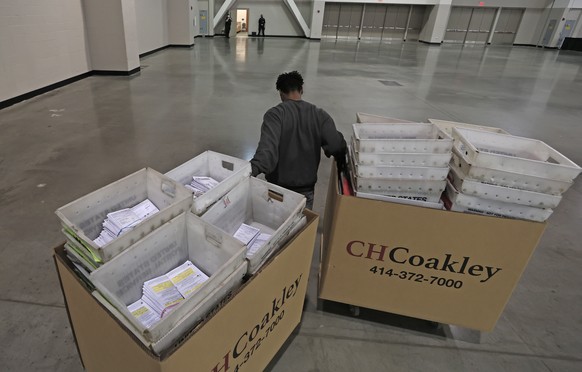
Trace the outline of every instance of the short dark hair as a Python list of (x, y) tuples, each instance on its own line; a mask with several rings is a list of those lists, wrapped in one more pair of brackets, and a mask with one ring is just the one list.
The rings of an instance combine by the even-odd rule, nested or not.
[(302, 76), (296, 71), (291, 71), (293, 72), (284, 73), (278, 76), (276, 84), (276, 89), (281, 92), (287, 94), (293, 91), (301, 92), (303, 89), (303, 84), (304, 82)]

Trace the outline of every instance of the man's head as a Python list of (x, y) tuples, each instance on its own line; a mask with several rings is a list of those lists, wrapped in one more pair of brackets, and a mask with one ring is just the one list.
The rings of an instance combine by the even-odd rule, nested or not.
[(303, 92), (303, 84), (304, 82), (302, 76), (296, 71), (291, 71), (293, 72), (284, 73), (278, 76), (276, 84), (276, 88), (279, 92), (282, 101), (291, 100), (301, 100)]
[(262, 15), (261, 13), (260, 18), (263, 18), (263, 14)]

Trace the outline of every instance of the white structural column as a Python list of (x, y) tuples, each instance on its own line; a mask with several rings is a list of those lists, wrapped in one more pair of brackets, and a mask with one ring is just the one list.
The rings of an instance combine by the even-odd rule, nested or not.
[(198, 16), (199, 12), (198, 7), (198, 1), (194, 0), (167, 0), (168, 34), (168, 38), (169, 44), (173, 45), (190, 46), (194, 44), (194, 38), (198, 33)]
[(210, 30), (210, 26), (212, 26), (212, 30), (213, 30), (215, 25), (217, 25), (220, 21), (232, 7), (235, 4), (236, 0), (225, 0), (225, 1), (220, 8), (216, 14), (213, 19), (213, 24), (208, 26)]
[(310, 37), (311, 34), (309, 26), (308, 26), (298, 8), (294, 0), (284, 0), (285, 3), (289, 8), (302, 29), (306, 37)]
[(442, 0), (439, 5), (434, 5), (430, 11), (428, 19), (426, 23), (421, 31), (419, 39), (420, 41), (433, 44), (434, 43), (442, 43), (450, 13), (452, 0)]
[(487, 44), (491, 44), (494, 36), (501, 13), (503, 8), (500, 7), (496, 9), (496, 12), (494, 20), (492, 25), (490, 31), (487, 42)]
[(320, 39), (322, 32), (324, 15), (325, 5), (325, 1), (321, 0), (314, 0), (313, 5), (311, 26), (310, 33), (310, 38), (315, 39)]
[(140, 67), (135, 4), (135, 0), (102, 0), (98, 1), (84, 0), (83, 5), (91, 62), (91, 68), (94, 70), (112, 72), (134, 72)]

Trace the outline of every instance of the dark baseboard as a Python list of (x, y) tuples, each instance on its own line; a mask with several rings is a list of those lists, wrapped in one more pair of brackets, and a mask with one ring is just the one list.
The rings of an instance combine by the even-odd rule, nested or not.
[(41, 88), (35, 90), (15, 97), (9, 99), (4, 101), (0, 101), (0, 110), (20, 102), (33, 98), (37, 96), (51, 91), (86, 78), (92, 76), (94, 72), (90, 71), (85, 73), (84, 73)]
[(430, 45), (440, 45), (443, 43), (439, 42), (429, 42), (421, 40), (418, 40), (418, 42)]
[(532, 44), (526, 44), (514, 43), (513, 46), (517, 46), (530, 47), (536, 47), (536, 45)]
[(166, 49), (170, 46), (168, 45), (161, 47), (141, 54), (140, 53), (139, 58), (142, 58), (158, 52)]
[(49, 92), (51, 91), (92, 76), (129, 76), (141, 71), (140, 66), (130, 71), (95, 70), (84, 73), (49, 85), (32, 91), (9, 99), (4, 101), (0, 101), (0, 110), (21, 102)]
[(308, 38), (304, 36), (290, 35), (270, 35), (260, 36), (256, 35), (254, 36), (250, 35), (247, 37), (252, 38), (267, 38), (271, 37), (276, 38), (299, 38), (308, 39)]
[[(171, 44), (143, 53), (139, 55), (139, 58), (143, 58), (145, 57), (164, 50), (170, 48), (191, 48), (196, 44), (185, 45), (187, 44)], [(201, 36), (197, 36), (195, 37), (199, 37)]]
[(309, 38), (309, 40), (317, 41), (321, 41), (321, 38)]
[[(91, 76), (129, 76), (137, 73), (141, 71), (141, 67), (138, 67), (129, 71), (105, 70), (93, 70), (58, 82), (35, 90), (0, 102), (0, 110), (26, 100), (33, 98), (37, 96), (51, 91)], [(165, 46), (140, 54), (139, 57), (142, 58), (169, 48), (178, 48), (191, 49), (195, 44), (187, 45), (172, 44)]]
[(189, 49), (193, 48), (195, 44), (171, 44), (167, 46), (171, 48), (184, 48)]
[(129, 71), (106, 70), (94, 70), (92, 71), (93, 75), (102, 76), (129, 76), (134, 74), (140, 71), (142, 69), (139, 67), (136, 68)]

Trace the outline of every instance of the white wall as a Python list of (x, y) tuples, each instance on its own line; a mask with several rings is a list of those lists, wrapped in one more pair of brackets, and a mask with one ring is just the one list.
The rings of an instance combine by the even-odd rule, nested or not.
[(139, 54), (145, 53), (165, 46), (169, 44), (168, 31), (168, 7), (167, 0), (135, 0), (138, 36)]
[(0, 3), (0, 102), (81, 74), (91, 70), (83, 18), (81, 0), (23, 1), (2, 1)]
[(136, 9), (137, 25), (139, 45), (139, 55), (168, 45), (192, 45), (194, 42), (194, 38), (199, 32), (199, 6), (197, 0), (136, 0)]

